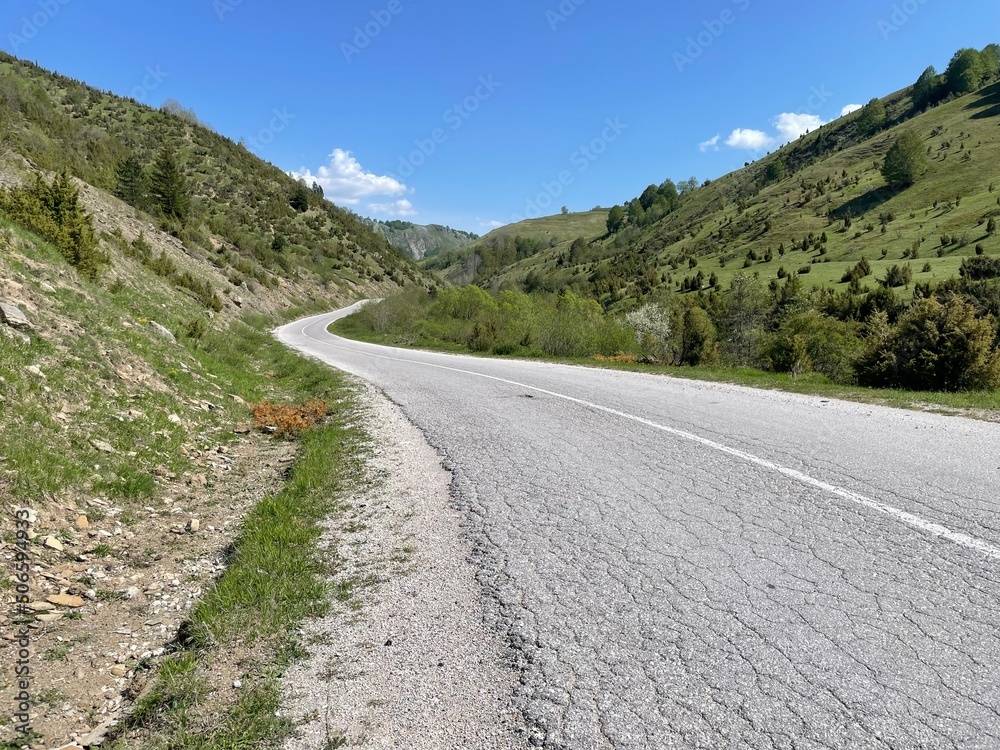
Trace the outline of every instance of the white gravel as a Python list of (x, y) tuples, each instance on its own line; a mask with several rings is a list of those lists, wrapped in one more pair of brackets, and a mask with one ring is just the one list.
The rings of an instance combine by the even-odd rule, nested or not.
[(361, 393), (366, 427), (376, 443), (368, 466), (371, 476), (323, 540), (338, 560), (336, 582), (364, 579), (347, 602), (335, 601), (328, 617), (309, 623), (305, 635), (311, 658), (293, 668), (285, 677), (286, 713), (301, 725), (297, 736), (285, 744), (287, 750), (323, 749), (330, 747), (496, 750), (528, 747), (519, 715), (510, 702), (518, 677), (505, 663), (502, 638), (484, 624), (484, 601), (469, 556), (471, 545), (462, 533), (462, 514), (451, 506), (451, 474), (442, 468), (440, 456), (393, 403), (367, 383)]

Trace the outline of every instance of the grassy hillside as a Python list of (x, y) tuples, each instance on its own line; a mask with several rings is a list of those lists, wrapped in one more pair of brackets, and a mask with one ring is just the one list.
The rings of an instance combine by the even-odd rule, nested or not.
[[(400, 286), (419, 279), (419, 271), (383, 238), (352, 213), (339, 209), (229, 139), (210, 130), (185, 113), (174, 114), (150, 108), (0, 53), (0, 150), (28, 158), (31, 168), (51, 172), (66, 171), (88, 184), (109, 193), (120, 191), (119, 167), (131, 156), (143, 171), (140, 177), (147, 189), (131, 203), (155, 216), (160, 227), (179, 239), (189, 255), (219, 268), (237, 286), (249, 279), (273, 288), (282, 280), (305, 280), (310, 286), (348, 291), (358, 286), (386, 281)], [(153, 163), (164, 146), (175, 152), (193, 205), (185, 222), (161, 215), (148, 196)], [(2, 182), (17, 181), (17, 175), (8, 175)]]
[[(1000, 215), (1000, 83), (995, 83), (914, 115), (911, 89), (883, 99), (887, 114), (885, 127), (869, 137), (860, 126), (862, 111), (837, 120), (753, 164), (688, 193), (671, 213), (650, 223), (641, 211), (613, 236), (595, 222), (586, 253), (570, 259), (565, 240), (536, 254), (474, 275), (477, 282), (489, 288), (542, 288), (553, 292), (567, 289), (599, 299), (608, 310), (625, 309), (655, 290), (688, 293), (727, 288), (736, 272), (750, 272), (766, 283), (796, 274), (804, 285), (846, 289), (845, 273), (865, 257), (874, 272), (859, 282), (870, 289), (891, 265), (909, 264), (915, 283), (937, 283), (956, 276), (963, 259), (979, 253), (1000, 254), (1000, 236), (986, 232), (989, 220)], [(927, 152), (928, 170), (921, 180), (906, 189), (888, 188), (880, 172), (881, 164), (898, 135), (907, 128), (917, 132)], [(517, 225), (526, 236), (538, 236), (564, 218), (557, 216)], [(449, 278), (469, 282), (471, 274), (458, 272), (460, 258), (448, 270)], [(781, 161), (783, 178), (768, 182), (769, 167)], [(466, 250), (482, 247), (492, 234)]]
[[(9, 711), (0, 718), (0, 747), (62, 746), (73, 738), (107, 747), (272, 747), (293, 729), (280, 715), (280, 671), (301, 648), (296, 635), (303, 618), (323, 611), (332, 594), (326, 586), (332, 562), (315, 548), (321, 524), (338, 512), (341, 484), (353, 473), (361, 436), (348, 385), (338, 373), (286, 351), (268, 332), (278, 321), (422, 283), (422, 272), (351, 213), (343, 212), (230, 141), (186, 118), (153, 110), (2, 55), (0, 78), (0, 302), (23, 313), (27, 324), (0, 318), (0, 501), (8, 510), (0, 538), (25, 582), (6, 576), (0, 586), (0, 627), (30, 634), (30, 733)], [(151, 200), (152, 165), (165, 144), (177, 154), (190, 210), (168, 215)], [(0, 639), (0, 701), (16, 707), (15, 641)], [(117, 197), (119, 166), (133, 156), (147, 185), (127, 203)], [(296, 439), (301, 414), (320, 422)]]
[[(672, 365), (753, 367), (798, 376), (813, 372), (839, 384), (932, 391), (990, 391), (1000, 388), (1000, 237), (996, 231), (1000, 212), (1000, 46), (982, 51), (962, 50), (944, 76), (926, 71), (917, 86), (892, 94), (714, 182), (651, 185), (627, 205), (613, 207), (575, 240), (555, 229), (573, 217), (549, 217), (493, 233), (454, 257), (441, 260), (449, 280), (477, 286), (401, 295), (343, 322), (341, 330), (376, 339), (523, 356), (595, 356)], [(956, 60), (988, 59), (972, 77), (953, 75)]]
[(567, 252), (574, 241), (582, 238), (589, 244), (606, 234), (607, 211), (599, 209), (587, 212), (572, 213), (524, 221), (499, 228), (459, 250), (441, 253), (422, 264), (425, 269), (435, 272), (450, 283), (467, 284), (491, 278), (517, 262), (543, 252), (558, 254)]

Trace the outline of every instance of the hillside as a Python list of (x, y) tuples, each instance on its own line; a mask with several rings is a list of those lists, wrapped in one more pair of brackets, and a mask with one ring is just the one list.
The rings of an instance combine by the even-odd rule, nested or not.
[[(339, 375), (286, 351), (268, 332), (279, 321), (423, 282), (422, 272), (370, 228), (238, 145), (185, 118), (150, 109), (5, 56), (0, 59), (0, 368), (0, 501), (8, 510), (2, 545), (11, 572), (24, 570), (25, 600), (12, 581), (0, 591), (1, 700), (15, 707), (14, 631), (31, 633), (31, 735), (22, 734), (9, 711), (0, 723), (0, 747), (61, 746), (68, 742), (108, 746), (103, 736), (127, 731), (119, 746), (152, 746), (165, 736), (179, 685), (158, 681), (191, 665), (183, 688), (198, 696), (195, 714), (183, 710), (176, 737), (229, 730), (273, 737), (289, 731), (270, 708), (260, 709), (270, 724), (249, 726), (239, 701), (276, 700), (277, 670), (261, 676), (259, 665), (280, 661), (304, 614), (324, 607), (326, 562), (315, 560), (319, 522), (336, 511), (339, 476), (351, 467), (351, 396)], [(153, 197), (163, 145), (182, 166), (177, 187), (179, 213), (165, 213)], [(131, 159), (139, 166), (130, 203), (121, 199), (121, 167)], [(302, 444), (292, 441), (302, 413), (323, 421)], [(294, 483), (301, 460), (308, 461), (309, 479)]]
[(477, 235), (445, 226), (433, 224), (424, 226), (402, 221), (390, 221), (366, 220), (370, 227), (377, 233), (382, 235), (394, 246), (415, 260), (432, 257), (462, 248), (478, 239)]
[(435, 272), (450, 283), (466, 284), (490, 278), (512, 265), (546, 251), (556, 254), (567, 252), (572, 244), (580, 238), (590, 243), (605, 235), (608, 212), (600, 208), (588, 212), (572, 213), (523, 221), (496, 229), (466, 246), (451, 252), (443, 252), (421, 264), (426, 270)]
[[(463, 275), (449, 268), (448, 278), (496, 288), (571, 290), (599, 299), (607, 309), (628, 308), (636, 299), (655, 291), (695, 292), (726, 288), (736, 272), (748, 271), (767, 283), (797, 275), (804, 284), (847, 289), (846, 273), (865, 257), (873, 272), (859, 281), (863, 288), (872, 288), (892, 265), (910, 264), (914, 283), (938, 283), (956, 276), (964, 257), (1000, 254), (1000, 238), (986, 229), (991, 217), (1000, 216), (997, 164), (1000, 160), (1000, 82), (921, 110), (914, 105), (912, 87), (881, 100), (886, 112), (883, 124), (870, 136), (863, 126), (864, 110), (836, 120), (759, 161), (681, 196), (665, 215), (654, 200), (646, 211), (638, 198), (623, 206), (624, 224), (614, 235), (595, 227), (585, 253), (568, 254), (565, 242), (508, 264), (479, 264), (479, 273)], [(911, 129), (917, 133), (927, 153), (927, 174), (906, 190), (889, 188), (880, 172), (882, 160), (901, 132)], [(524, 223), (524, 235), (560, 220), (559, 216)], [(465, 250), (481, 247), (492, 235)]]
[[(419, 280), (420, 273), (405, 257), (355, 215), (338, 208), (241, 146), (201, 125), (190, 113), (158, 111), (0, 53), (0, 151), (26, 158), (28, 170), (65, 171), (93, 187), (125, 198), (133, 207), (157, 217), (156, 225), (178, 239), (191, 259), (216, 268), (229, 281), (217, 290), (224, 294), (249, 282), (273, 288), (281, 281), (298, 282), (320, 294), (359, 294), (362, 288), (385, 281), (401, 286)], [(176, 161), (187, 207), (176, 215), (156, 204), (155, 165), (165, 152)], [(29, 177), (21, 165), (8, 159), (6, 185)]]
[[(342, 322), (340, 331), (374, 341), (535, 357), (587, 357), (693, 367), (745, 367), (797, 377), (810, 372), (840, 385), (932, 391), (994, 391), (1000, 387), (1000, 261), (998, 165), (1000, 155), (1000, 47), (992, 45), (983, 51), (960, 50), (942, 77), (928, 69), (915, 86), (876, 101), (717, 181), (651, 184), (637, 198), (607, 211), (603, 227), (594, 223), (574, 240), (554, 229), (573, 217), (556, 216), (497, 231), (452, 256), (424, 263), (465, 288), (401, 294)], [(980, 61), (972, 76), (955, 75), (963, 60)]]

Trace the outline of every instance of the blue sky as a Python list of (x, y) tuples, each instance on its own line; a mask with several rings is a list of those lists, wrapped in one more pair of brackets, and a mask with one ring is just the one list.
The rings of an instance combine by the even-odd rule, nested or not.
[(259, 156), (290, 172), (321, 181), (329, 197), (362, 215), (446, 224), (480, 233), (519, 218), (621, 203), (662, 179), (717, 178), (809, 127), (836, 118), (844, 109), (911, 84), (928, 64), (943, 70), (956, 49), (1000, 41), (1000, 4), (993, 0), (842, 0), (836, 3), (790, 3), (785, 0), (718, 0), (682, 3), (659, 0), (462, 0), (172, 0), (5, 0), (0, 36), (5, 50), (103, 89), (134, 96), (155, 107), (174, 98), (226, 136), (245, 139)]

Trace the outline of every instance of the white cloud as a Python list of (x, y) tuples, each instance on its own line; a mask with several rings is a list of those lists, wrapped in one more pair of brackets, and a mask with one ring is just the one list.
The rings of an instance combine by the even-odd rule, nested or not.
[(492, 230), (500, 227), (504, 226), (504, 223), (496, 220), (485, 221), (477, 217), (476, 220), (481, 228)]
[(792, 142), (807, 132), (811, 132), (826, 123), (819, 116), (810, 114), (782, 113), (772, 122), (778, 132), (778, 139), (782, 142)]
[(768, 136), (763, 131), (750, 129), (743, 129), (737, 128), (730, 135), (725, 142), (727, 146), (757, 151), (762, 151), (766, 149), (773, 143), (773, 139)]
[(702, 153), (709, 151), (718, 151), (719, 149), (718, 145), (721, 135), (717, 135), (706, 141), (699, 143), (699, 148)]
[(408, 194), (412, 190), (391, 176), (366, 172), (351, 152), (337, 148), (330, 155), (330, 164), (318, 168), (315, 174), (305, 167), (290, 174), (297, 179), (302, 178), (310, 186), (314, 181), (322, 186), (326, 198), (339, 205), (354, 206), (358, 205), (362, 199), (384, 196), (396, 196)]
[(403, 217), (416, 216), (418, 213), (410, 201), (405, 199), (402, 199), (394, 202), (384, 203), (375, 203), (369, 204), (370, 210), (376, 213), (386, 215)]
[[(820, 117), (813, 114), (785, 112), (780, 114), (771, 121), (776, 132), (773, 136), (761, 130), (736, 128), (725, 141), (725, 145), (734, 148), (755, 151), (761, 151), (773, 149), (783, 144), (796, 140), (807, 132), (811, 132), (827, 123)], [(703, 152), (714, 143), (709, 141), (701, 144)]]
[(840, 117), (850, 114), (863, 108), (863, 105), (859, 104), (849, 104), (842, 108)]

